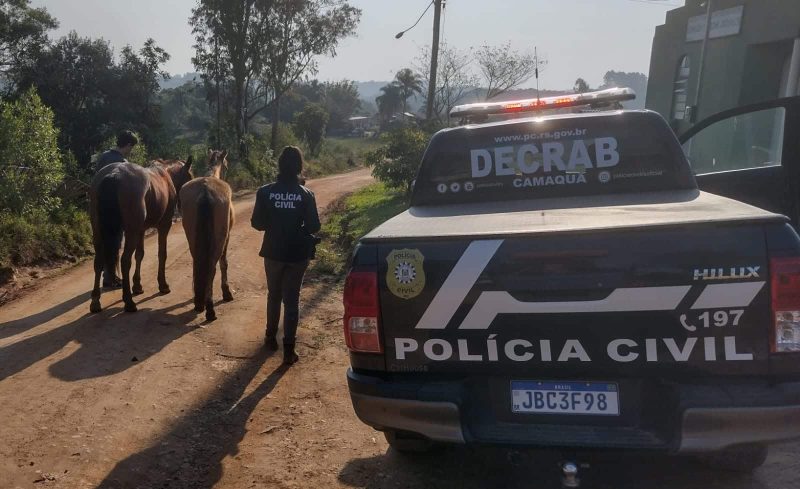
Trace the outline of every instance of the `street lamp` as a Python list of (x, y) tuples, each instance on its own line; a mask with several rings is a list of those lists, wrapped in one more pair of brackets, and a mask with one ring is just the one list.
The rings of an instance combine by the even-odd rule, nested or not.
[(415, 23), (410, 27), (396, 34), (395, 38), (400, 39), (404, 34), (418, 25), (418, 24), (430, 8), (434, 3), (435, 0), (432, 0), (427, 6)]

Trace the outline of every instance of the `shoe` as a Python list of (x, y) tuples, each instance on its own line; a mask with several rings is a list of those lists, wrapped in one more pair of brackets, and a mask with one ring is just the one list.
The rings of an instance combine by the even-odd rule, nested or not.
[(265, 340), (265, 344), (264, 342), (265, 348), (269, 351), (277, 351), (279, 348), (278, 342), (277, 342), (276, 338), (272, 337), (273, 338), (266, 337)]
[(284, 344), (283, 364), (289, 366), (287, 365), (292, 365), (299, 361), (299, 357), (295, 351), (295, 346), (294, 342), (289, 344)]

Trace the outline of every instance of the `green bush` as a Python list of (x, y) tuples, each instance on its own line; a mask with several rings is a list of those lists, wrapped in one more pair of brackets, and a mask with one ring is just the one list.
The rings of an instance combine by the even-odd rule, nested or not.
[(54, 125), (52, 110), (43, 104), (35, 89), (31, 88), (16, 101), (0, 102), (0, 154), (3, 158), (0, 162), (0, 211), (20, 215), (55, 209), (58, 205), (58, 199), (51, 194), (61, 182), (65, 175), (60, 152), (57, 144), (58, 130)]
[[(301, 142), (296, 135), (291, 125), (281, 122), (278, 127), (278, 135), (276, 147), (276, 158), (285, 146), (300, 146)], [(268, 141), (271, 136), (271, 125), (266, 125), (263, 132), (265, 140)]]
[(315, 103), (310, 103), (300, 112), (295, 114), (294, 123), (294, 129), (296, 136), (307, 143), (309, 149), (310, 155), (314, 156), (318, 155), (325, 135), (326, 129), (329, 119), (329, 114), (323, 105)]
[(277, 163), (266, 139), (252, 135), (248, 135), (246, 140), (248, 155), (240, 160), (230, 160), (228, 172), (226, 178), (228, 182), (234, 190), (253, 189), (274, 181), (277, 174)]
[(327, 219), (320, 233), (322, 240), (317, 249), (317, 256), (312, 269), (320, 274), (341, 275), (357, 241), (374, 228), (407, 208), (408, 203), (403, 193), (388, 188), (382, 184), (373, 184), (331, 204), (326, 210)]
[(385, 145), (367, 154), (367, 164), (373, 168), (372, 174), (377, 179), (391, 188), (409, 191), (412, 183), (415, 178), (430, 137), (428, 133), (419, 129), (411, 127), (407, 127), (394, 130), (381, 136)]
[(73, 207), (64, 207), (49, 214), (42, 212), (35, 212), (22, 216), (7, 214), (0, 215), (0, 268), (12, 266), (23, 266), (63, 259), (73, 259), (88, 255), (92, 250), (92, 236), (91, 225), (87, 214)]

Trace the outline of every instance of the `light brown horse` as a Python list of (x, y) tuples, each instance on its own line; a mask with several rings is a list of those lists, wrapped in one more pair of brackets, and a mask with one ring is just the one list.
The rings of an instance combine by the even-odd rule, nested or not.
[(234, 223), (234, 212), (231, 187), (223, 180), (223, 172), (227, 170), (227, 151), (216, 151), (209, 149), (207, 170), (206, 176), (193, 179), (180, 190), (182, 221), (193, 260), (193, 281), (195, 310), (200, 313), (205, 309), (207, 322), (216, 319), (212, 297), (213, 282), (218, 261), (220, 266), (222, 295), (225, 301), (233, 300), (227, 278), (227, 253), (230, 231)]
[[(122, 279), (122, 292), (125, 311), (134, 313), (137, 309), (132, 296), (143, 293), (141, 282), (141, 261), (144, 255), (144, 231), (150, 228), (158, 229), (158, 278), (159, 290), (163, 295), (170, 292), (165, 276), (165, 266), (167, 255), (167, 239), (178, 197), (178, 191), (191, 177), (191, 156), (187, 162), (176, 160), (155, 160), (147, 168), (131, 163), (116, 163), (105, 166), (94, 176), (90, 189), (90, 212), (95, 252), (94, 266), (95, 274), (90, 311), (96, 313), (102, 310), (100, 302), (100, 278), (102, 270), (115, 270), (123, 233), (125, 239), (121, 261)], [(136, 264), (132, 291), (130, 281), (131, 258), (135, 251)]]

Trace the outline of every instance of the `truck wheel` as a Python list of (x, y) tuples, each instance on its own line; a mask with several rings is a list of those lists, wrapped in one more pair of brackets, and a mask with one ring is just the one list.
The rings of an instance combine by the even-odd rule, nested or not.
[(424, 453), (430, 451), (433, 447), (433, 443), (429, 440), (423, 437), (409, 433), (401, 432), (391, 430), (384, 432), (385, 439), (390, 446), (395, 450), (402, 453)]
[(716, 452), (700, 456), (701, 461), (712, 468), (735, 472), (751, 472), (764, 464), (768, 455), (768, 446), (761, 444), (747, 444), (733, 447)]

